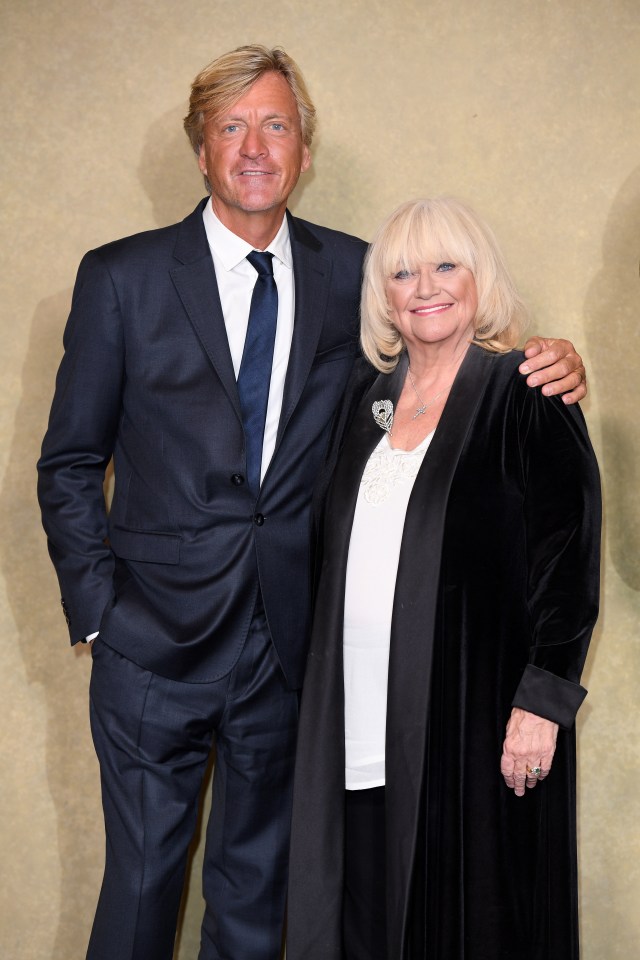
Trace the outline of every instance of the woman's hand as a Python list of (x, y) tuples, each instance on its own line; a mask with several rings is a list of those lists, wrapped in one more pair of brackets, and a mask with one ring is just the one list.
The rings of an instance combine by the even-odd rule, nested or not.
[(562, 399), (565, 404), (572, 404), (584, 398), (587, 392), (586, 379), (586, 372), (581, 358), (570, 341), (562, 339), (530, 337), (525, 345), (524, 352), (527, 360), (520, 365), (520, 372), (527, 375), (527, 385), (533, 387), (544, 385), (542, 392), (546, 396), (563, 394)]
[[(513, 708), (507, 726), (501, 762), (501, 772), (508, 787), (514, 790), (517, 796), (524, 796), (525, 788), (534, 788), (538, 780), (544, 779), (549, 773), (554, 755), (558, 730), (558, 724), (519, 708)], [(536, 768), (540, 768), (540, 773), (532, 773)]]

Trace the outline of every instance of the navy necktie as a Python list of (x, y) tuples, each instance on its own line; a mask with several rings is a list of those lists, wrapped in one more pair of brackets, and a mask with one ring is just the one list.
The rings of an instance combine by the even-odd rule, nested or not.
[(246, 338), (237, 383), (245, 435), (246, 447), (247, 480), (254, 494), (259, 493), (263, 442), (277, 321), (278, 294), (273, 272), (272, 253), (253, 251), (246, 258), (258, 273), (252, 296)]

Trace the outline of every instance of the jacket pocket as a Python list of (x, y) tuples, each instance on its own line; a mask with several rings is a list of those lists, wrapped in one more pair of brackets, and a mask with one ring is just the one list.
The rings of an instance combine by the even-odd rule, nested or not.
[(113, 527), (110, 532), (110, 545), (113, 552), (117, 557), (130, 561), (162, 563), (167, 564), (178, 564), (180, 560), (180, 549), (181, 539), (178, 535), (130, 530), (120, 527)]
[(354, 340), (353, 342), (342, 343), (325, 350), (316, 353), (313, 362), (313, 366), (329, 362), (347, 359), (353, 360), (358, 353), (358, 342)]

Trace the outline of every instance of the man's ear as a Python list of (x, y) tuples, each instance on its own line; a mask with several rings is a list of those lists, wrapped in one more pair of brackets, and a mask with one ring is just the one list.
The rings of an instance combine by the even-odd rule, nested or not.
[(306, 145), (304, 145), (301, 166), (301, 173), (306, 172), (310, 167), (312, 163), (312, 156), (309, 147)]
[(206, 157), (205, 155), (204, 142), (200, 146), (198, 154), (198, 165), (201, 172), (206, 178), (207, 175)]

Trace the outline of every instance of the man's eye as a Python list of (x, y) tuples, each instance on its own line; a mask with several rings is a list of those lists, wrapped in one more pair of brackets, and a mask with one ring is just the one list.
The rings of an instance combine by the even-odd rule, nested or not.
[(279, 122), (273, 122), (271, 125), (271, 129), (277, 131), (283, 131), (285, 128), (283, 123)]
[(437, 272), (447, 272), (454, 269), (456, 265), (453, 263), (445, 261), (439, 264), (437, 268)]
[(228, 133), (235, 133), (238, 129), (238, 125), (234, 124), (228, 124), (223, 128), (223, 132)]

